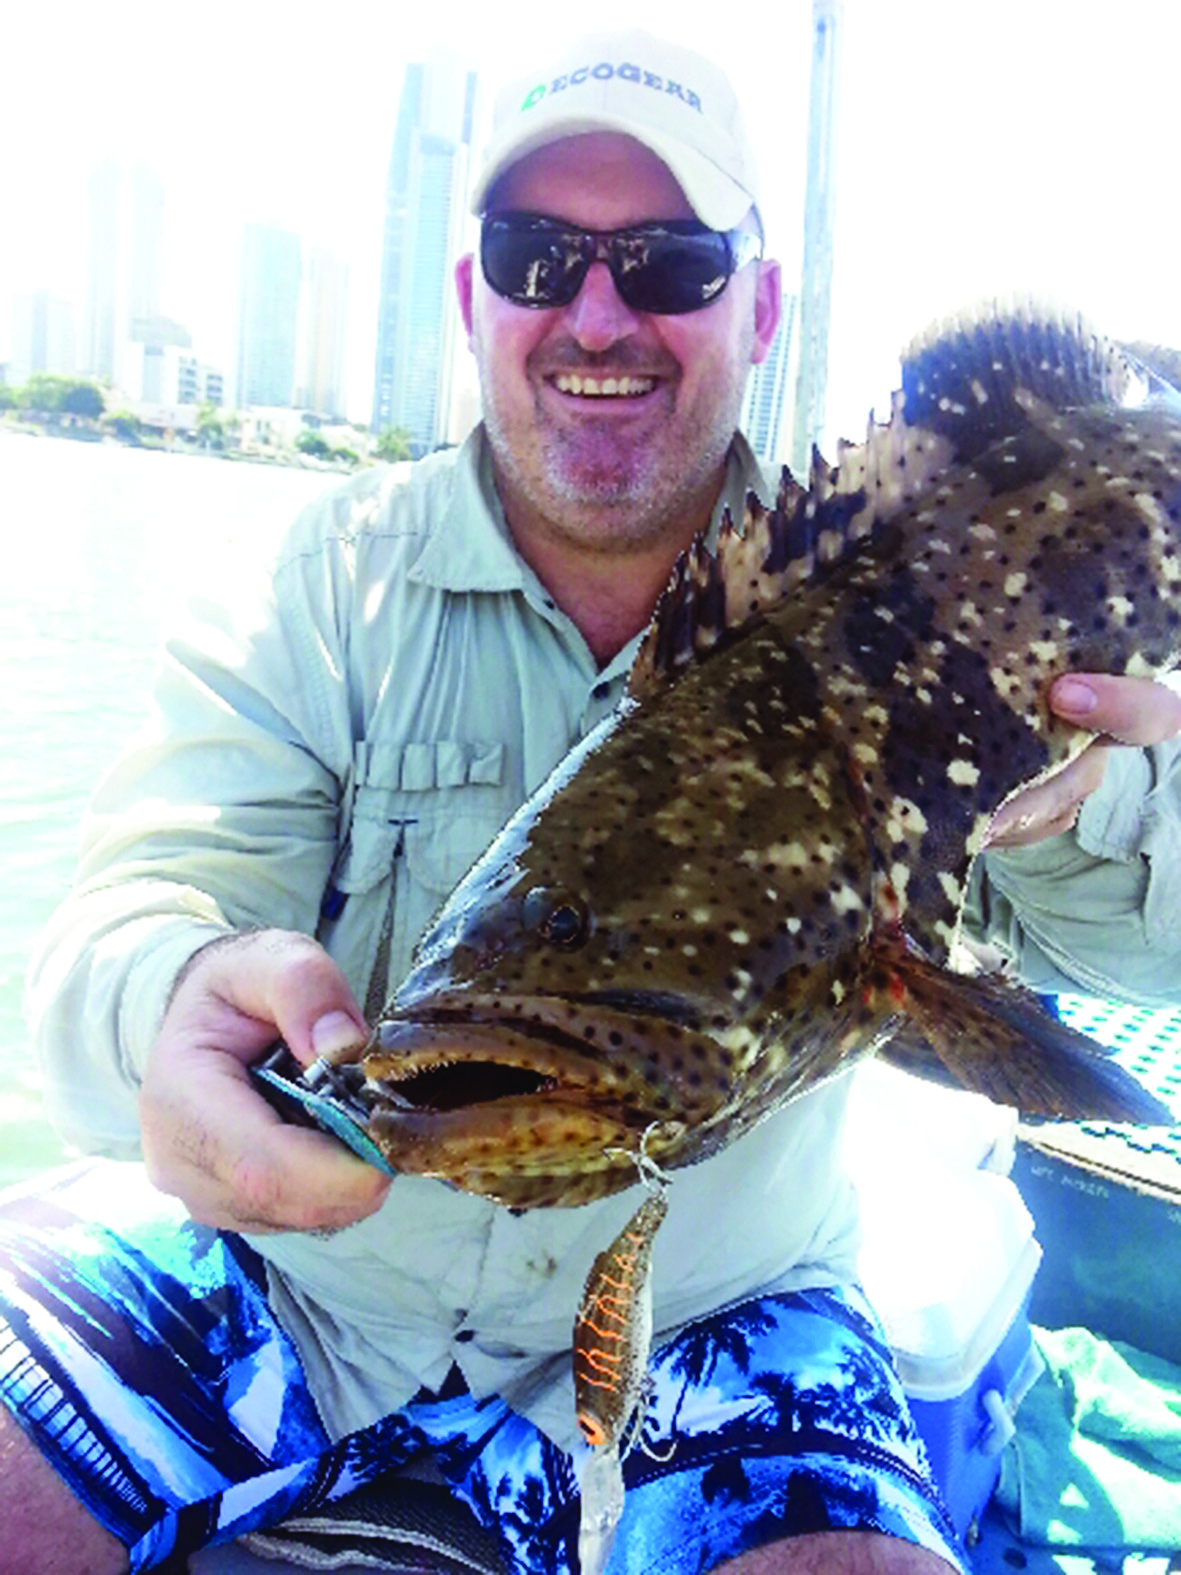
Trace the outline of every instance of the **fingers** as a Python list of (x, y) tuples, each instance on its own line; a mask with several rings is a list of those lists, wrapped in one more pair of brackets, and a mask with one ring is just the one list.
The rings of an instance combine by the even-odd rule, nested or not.
[(381, 1206), (390, 1180), (326, 1134), (284, 1123), (252, 1086), (248, 1072), (236, 1058), (213, 1051), (165, 1045), (154, 1062), (140, 1099), (145, 1164), (149, 1177), (160, 1190), (180, 1198), (195, 1221), (220, 1228), (252, 1232), (336, 1230), (367, 1216)]
[(1181, 695), (1167, 686), (1149, 679), (1087, 674), (1070, 674), (1057, 680), (1050, 690), (1050, 705), (1059, 716), (1091, 731), (1124, 744), (1144, 746), (1160, 743), (1181, 731)]
[[(279, 1036), (305, 1066), (320, 1056), (334, 1060), (357, 1059), (369, 1037), (364, 1019), (345, 977), (331, 957), (311, 938), (295, 932), (267, 930), (217, 941), (196, 956), (175, 991), (168, 1015), (190, 1013), (198, 1019), (211, 1002), (242, 1014), (241, 1037), (250, 1059)], [(258, 1025), (257, 1033), (250, 1032), (250, 1023)]]
[(1048, 700), (1058, 716), (1095, 734), (1096, 738), (1072, 763), (1045, 782), (1021, 792), (995, 814), (984, 843), (988, 848), (1027, 846), (1072, 828), (1085, 800), (1102, 782), (1109, 744), (1144, 746), (1160, 743), (1181, 731), (1181, 694), (1150, 679), (1097, 674), (1067, 674), (1055, 681)]
[(1029, 845), (1071, 829), (1075, 823), (1084, 801), (1101, 783), (1105, 768), (1107, 745), (1096, 741), (1066, 767), (1045, 782), (1019, 793), (995, 813), (983, 845), (990, 848), (1009, 848)]
[(234, 1230), (334, 1230), (364, 1217), (381, 1205), (389, 1179), (326, 1135), (284, 1123), (254, 1087), (247, 1067), (280, 1035), (306, 1063), (322, 1052), (356, 1054), (367, 1037), (347, 982), (331, 958), (309, 937), (278, 931), (267, 931), (214, 943), (198, 955), (179, 982), (147, 1061), (140, 1099), (144, 1154), (149, 1176), (158, 1188), (181, 1199), (196, 1221)]

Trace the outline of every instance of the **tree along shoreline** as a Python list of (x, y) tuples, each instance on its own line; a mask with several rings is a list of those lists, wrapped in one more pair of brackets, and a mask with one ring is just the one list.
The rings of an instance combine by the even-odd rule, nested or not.
[(19, 388), (0, 383), (0, 431), (92, 442), (109, 442), (168, 453), (202, 454), (232, 460), (346, 474), (379, 462), (396, 462), (413, 457), (410, 433), (394, 428), (373, 438), (366, 428), (352, 423), (348, 443), (332, 444), (310, 419), (295, 436), (272, 436), (269, 423), (263, 423), (243, 442), (243, 416), (206, 403), (199, 406), (191, 428), (142, 417), (128, 408), (106, 409), (108, 391), (89, 379), (37, 373)]

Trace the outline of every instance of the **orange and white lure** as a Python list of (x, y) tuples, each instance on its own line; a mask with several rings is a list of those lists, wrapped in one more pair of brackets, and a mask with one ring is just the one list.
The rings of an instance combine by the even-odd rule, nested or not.
[(574, 1328), (573, 1355), (576, 1412), (579, 1427), (590, 1451), (580, 1477), (581, 1504), (579, 1554), (582, 1575), (601, 1575), (607, 1564), (624, 1500), (622, 1462), (642, 1427), (653, 1316), (651, 1277), (654, 1238), (667, 1212), (667, 1179), (641, 1150), (636, 1163), (650, 1193), (609, 1247), (597, 1255), (588, 1276)]

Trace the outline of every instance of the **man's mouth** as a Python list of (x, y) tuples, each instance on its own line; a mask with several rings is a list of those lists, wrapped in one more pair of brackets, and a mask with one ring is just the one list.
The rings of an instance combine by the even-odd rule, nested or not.
[(641, 396), (650, 393), (656, 386), (657, 379), (650, 376), (622, 375), (599, 376), (586, 373), (562, 372), (553, 377), (554, 385), (560, 393), (584, 397), (604, 398)]

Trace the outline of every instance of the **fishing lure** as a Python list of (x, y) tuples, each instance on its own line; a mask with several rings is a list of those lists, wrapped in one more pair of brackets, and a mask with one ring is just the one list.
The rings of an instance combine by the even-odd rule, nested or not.
[(573, 1355), (576, 1413), (580, 1430), (590, 1450), (580, 1478), (581, 1505), (579, 1555), (582, 1575), (600, 1575), (606, 1566), (625, 1499), (621, 1463), (635, 1442), (643, 1423), (648, 1356), (653, 1323), (651, 1275), (654, 1238), (667, 1212), (667, 1178), (642, 1150), (636, 1159), (642, 1180), (651, 1192), (608, 1248), (597, 1255), (589, 1272), (574, 1328)]

